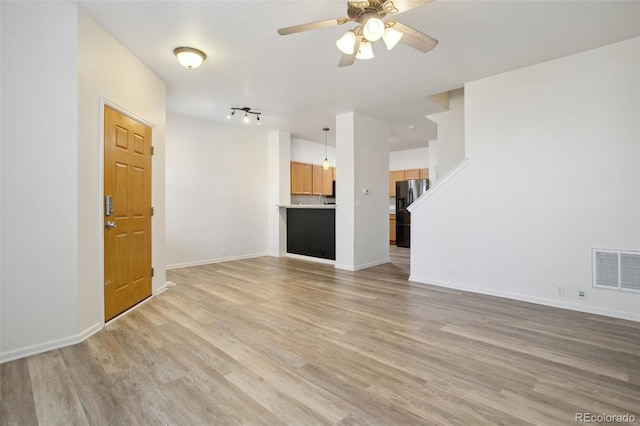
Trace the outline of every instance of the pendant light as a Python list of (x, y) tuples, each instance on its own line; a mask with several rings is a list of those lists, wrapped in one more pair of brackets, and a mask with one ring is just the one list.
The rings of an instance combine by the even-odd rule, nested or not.
[(327, 171), (328, 169), (329, 171), (330, 166), (327, 155), (327, 133), (330, 129), (325, 127), (325, 128), (321, 129), (325, 132), (325, 158), (323, 162), (323, 170)]

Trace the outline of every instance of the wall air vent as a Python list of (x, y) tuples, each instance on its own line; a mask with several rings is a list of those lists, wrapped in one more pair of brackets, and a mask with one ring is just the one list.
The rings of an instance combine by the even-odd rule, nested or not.
[(640, 292), (640, 252), (632, 251), (609, 250), (601, 249), (593, 249), (593, 287), (635, 292)]

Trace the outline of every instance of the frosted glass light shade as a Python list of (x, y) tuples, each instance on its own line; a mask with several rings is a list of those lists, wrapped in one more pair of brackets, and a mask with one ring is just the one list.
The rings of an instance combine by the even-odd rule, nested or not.
[(362, 41), (360, 44), (358, 52), (356, 56), (356, 58), (361, 59), (370, 59), (374, 57), (373, 51), (372, 48), (371, 43), (367, 41)]
[(386, 28), (382, 37), (385, 44), (388, 50), (390, 50), (395, 47), (404, 34), (392, 28)]
[(327, 158), (325, 158), (323, 162), (323, 170), (329, 170), (330, 166), (329, 162)]
[(356, 34), (352, 31), (347, 31), (337, 42), (336, 40), (336, 45), (341, 52), (348, 55), (352, 55), (354, 51), (356, 39)]
[(363, 34), (365, 38), (369, 41), (374, 41), (378, 40), (382, 37), (385, 30), (385, 26), (381, 19), (375, 18), (369, 18), (363, 27)]
[(174, 49), (174, 53), (181, 64), (185, 67), (189, 69), (198, 68), (206, 58), (206, 54), (198, 49), (187, 47), (179, 47)]

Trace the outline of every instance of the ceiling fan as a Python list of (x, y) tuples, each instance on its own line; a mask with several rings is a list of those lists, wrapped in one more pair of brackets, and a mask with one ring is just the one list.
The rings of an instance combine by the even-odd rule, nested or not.
[(438, 40), (399, 22), (394, 20), (382, 21), (388, 15), (395, 15), (427, 3), (432, 0), (364, 0), (362, 1), (348, 1), (347, 17), (336, 18), (278, 29), (279, 35), (286, 35), (336, 25), (342, 25), (348, 22), (356, 22), (358, 26), (344, 34), (336, 43), (337, 47), (343, 54), (339, 63), (340, 67), (352, 65), (356, 59), (369, 59), (374, 57), (370, 43), (382, 38), (389, 51), (400, 41), (426, 54), (438, 44)]

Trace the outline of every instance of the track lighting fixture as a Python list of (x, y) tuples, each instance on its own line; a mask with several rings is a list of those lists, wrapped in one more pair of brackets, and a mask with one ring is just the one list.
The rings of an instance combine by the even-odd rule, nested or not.
[(226, 115), (226, 118), (230, 120), (237, 110), (242, 111), (244, 111), (243, 122), (245, 123), (249, 123), (250, 119), (249, 114), (251, 114), (256, 115), (256, 119), (257, 125), (261, 125), (262, 123), (260, 119), (261, 112), (253, 111), (248, 107), (241, 107), (243, 108), (236, 107), (232, 107), (230, 113)]

